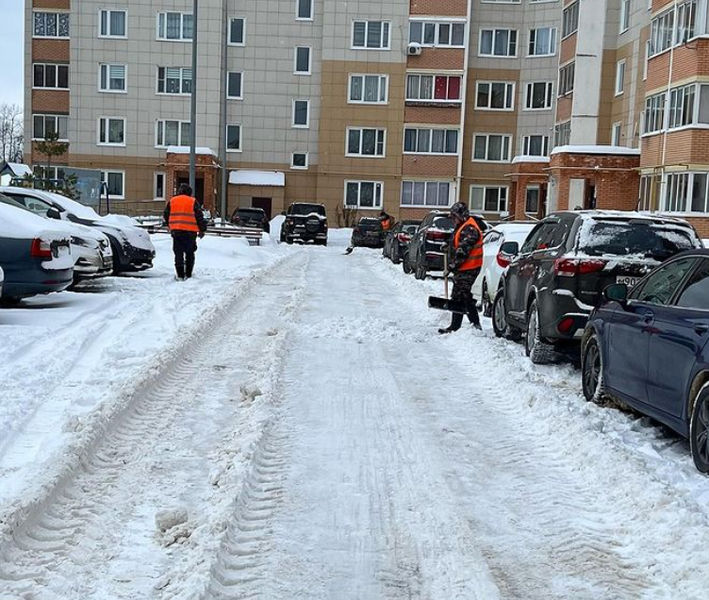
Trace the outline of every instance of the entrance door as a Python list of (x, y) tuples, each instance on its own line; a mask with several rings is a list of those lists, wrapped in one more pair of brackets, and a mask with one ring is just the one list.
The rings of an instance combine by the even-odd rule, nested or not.
[[(193, 194), (200, 204), (204, 204), (204, 178), (197, 177), (195, 181), (195, 190), (193, 190)], [(183, 183), (189, 185), (189, 177), (178, 177), (177, 181), (178, 187)]]
[(260, 197), (252, 197), (252, 207), (256, 208), (260, 208), (264, 210), (270, 222), (272, 215), (272, 198)]

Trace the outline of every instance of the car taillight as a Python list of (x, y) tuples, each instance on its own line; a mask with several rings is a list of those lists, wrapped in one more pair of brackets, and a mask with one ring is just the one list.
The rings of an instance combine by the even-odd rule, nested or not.
[(574, 318), (570, 317), (565, 317), (558, 323), (557, 328), (559, 332), (564, 334), (569, 333), (574, 325)]
[(427, 239), (432, 240), (444, 240), (448, 238), (449, 236), (446, 232), (440, 231), (433, 231), (429, 230), (426, 234)]
[(501, 268), (505, 268), (510, 264), (511, 260), (508, 255), (498, 252), (496, 258), (498, 264)]
[(403, 243), (408, 242), (409, 242), (411, 238), (408, 234), (402, 233), (398, 233), (397, 236), (398, 241)]
[(563, 277), (572, 277), (600, 271), (605, 267), (606, 261), (595, 259), (580, 259), (560, 258), (555, 260), (554, 265), (554, 271), (555, 275)]
[(51, 247), (49, 242), (40, 238), (34, 238), (31, 244), (30, 255), (35, 258), (46, 259), (52, 259)]

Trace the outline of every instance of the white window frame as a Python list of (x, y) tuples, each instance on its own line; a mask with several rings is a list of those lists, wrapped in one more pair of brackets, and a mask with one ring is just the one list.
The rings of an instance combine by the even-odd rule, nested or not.
[[(404, 179), (401, 184), (400, 207), (405, 208), (420, 208), (437, 209), (450, 207), (454, 200), (455, 189), (454, 182), (447, 180), (440, 180)], [(437, 189), (436, 194), (438, 199), (440, 199), (441, 185), (448, 185), (448, 196), (445, 204), (436, 203), (430, 204), (426, 202), (428, 195), (429, 186), (435, 185)], [(416, 186), (424, 185), (423, 194), (423, 202), (419, 203), (415, 202)], [(411, 203), (404, 203), (405, 188), (410, 185), (411, 189)]]
[[(501, 112), (511, 112), (515, 110), (516, 86), (516, 82), (509, 81), (476, 80), (475, 102), (474, 106), (475, 110)], [(489, 106), (492, 99), (492, 85), (505, 85), (505, 104), (507, 104), (507, 100), (510, 99), (510, 106), (506, 106), (502, 108), (497, 108)], [(480, 92), (480, 85), (487, 85), (491, 87), (488, 93), (488, 106), (482, 106), (478, 104), (478, 100)]]
[[(166, 198), (166, 189), (167, 177), (166, 172), (162, 171), (155, 171), (153, 179), (153, 194), (154, 200), (162, 200)], [(158, 196), (157, 191), (158, 185), (157, 184), (159, 176), (160, 178), (161, 176), (163, 181), (162, 186), (163, 191), (162, 196)]]
[[(524, 211), (526, 215), (536, 216), (539, 212), (540, 207), (541, 203), (541, 186), (538, 184), (531, 184), (526, 186), (525, 191), (525, 202)], [(537, 192), (537, 211), (530, 211), (528, 205), (528, 195), (530, 190), (533, 190)]]
[(300, 4), (301, 0), (295, 0), (295, 21), (314, 21), (314, 0), (309, 0), (309, 10), (310, 16), (304, 17), (299, 16), (300, 10)]
[[(537, 111), (547, 111), (553, 109), (554, 97), (554, 81), (532, 81), (525, 84), (525, 101), (523, 110), (536, 112)], [(534, 95), (533, 92), (535, 85), (545, 85), (545, 106), (541, 107), (535, 107), (531, 106)]]
[(626, 61), (625, 58), (616, 62), (615, 79), (614, 91), (614, 95), (617, 96), (623, 95), (624, 91), (625, 83)]
[[(489, 185), (471, 184), (469, 190), (469, 197), (468, 206), (471, 211), (477, 212), (503, 214), (509, 213), (509, 205), (510, 201), (509, 186), (503, 185)], [(487, 209), (485, 205), (487, 190), (489, 189), (497, 189), (498, 191), (497, 208), (493, 210)], [(473, 206), (473, 190), (477, 189), (482, 189), (482, 205), (480, 208)], [(504, 210), (500, 208), (501, 191), (505, 189), (505, 205)]]
[[(391, 21), (385, 20), (370, 20), (354, 19), (351, 25), (350, 50), (391, 51)], [(384, 38), (384, 32), (386, 31), (387, 44), (375, 47), (371, 47), (367, 45), (369, 35), (370, 23), (380, 23), (380, 40)], [(364, 46), (355, 46), (355, 27), (357, 23), (365, 23), (365, 35)]]
[[(189, 144), (182, 144), (180, 143), (183, 137), (183, 128), (185, 124), (190, 124), (190, 121), (177, 119), (157, 119), (155, 122), (155, 148), (166, 148), (174, 144), (165, 144), (166, 124), (168, 122), (174, 122), (178, 123), (178, 129), (177, 134), (178, 138), (176, 146), (184, 146)], [(159, 144), (159, 129), (162, 122), (163, 136), (163, 143)]]
[[(345, 146), (345, 156), (356, 158), (374, 158), (378, 159), (386, 157), (387, 129), (385, 128), (369, 127), (346, 127)], [(362, 153), (363, 137), (363, 130), (371, 130), (375, 131), (375, 154), (366, 154)], [(359, 131), (359, 152), (355, 153), (351, 153), (349, 149), (350, 133), (353, 131)], [(377, 153), (377, 149), (381, 146), (381, 154)]]
[[(70, 39), (71, 29), (71, 20), (70, 11), (64, 10), (38, 9), (32, 11), (32, 39)], [(50, 15), (56, 15), (57, 23), (57, 35), (39, 35), (35, 34), (35, 29), (34, 27), (36, 14)], [(59, 15), (66, 15), (69, 20), (69, 35), (63, 36), (59, 34)], [(45, 31), (46, 29), (46, 15), (45, 17)]]
[[(462, 75), (455, 73), (432, 73), (410, 72), (406, 74), (405, 87), (405, 102), (414, 102), (448, 104), (455, 103), (459, 104), (462, 103), (463, 84)], [(435, 86), (437, 77), (445, 77), (448, 81), (452, 78), (459, 79), (459, 96), (457, 99), (453, 98), (435, 99)], [(421, 77), (432, 77), (431, 88), (432, 98), (411, 98), (408, 96), (409, 86), (409, 77), (419, 77), (418, 94), (421, 97)]]
[[(660, 200), (660, 210), (663, 212), (680, 215), (686, 215), (707, 216), (709, 212), (709, 174), (705, 171), (680, 171), (676, 172), (669, 172), (665, 175), (662, 187), (663, 191)], [(705, 176), (706, 180), (704, 186), (704, 201), (705, 211), (693, 211), (691, 207), (691, 195), (694, 188), (694, 180), (697, 175), (701, 176)], [(681, 178), (686, 178), (683, 185), (684, 191), (681, 198), (678, 193), (679, 189), (678, 183)], [(677, 204), (681, 201), (683, 206), (670, 206), (670, 204)], [(672, 194), (677, 196), (672, 202), (670, 198)]]
[[(292, 112), (291, 127), (294, 128), (307, 129), (310, 125), (310, 99), (293, 99), (292, 104)], [(296, 104), (300, 102), (305, 102), (307, 110), (306, 111), (306, 124), (298, 124), (295, 122), (296, 116)]]
[[(37, 113), (32, 113), (32, 140), (37, 141), (46, 140), (46, 123), (47, 118), (55, 119), (55, 129), (58, 133), (59, 129), (59, 119), (66, 119), (66, 126), (67, 136), (64, 138), (58, 138), (58, 141), (67, 142), (69, 141), (68, 136), (68, 127), (69, 115), (59, 114)], [(43, 128), (45, 135), (45, 137), (35, 137), (34, 119), (38, 117), (43, 117)]]
[[(124, 64), (110, 63), (99, 63), (98, 78), (98, 90), (100, 93), (123, 94), (127, 94), (127, 75), (128, 65)], [(124, 88), (116, 90), (110, 89), (111, 71), (111, 67), (122, 67), (124, 72), (123, 83), (124, 81)], [(106, 82), (108, 87), (104, 88), (102, 86), (102, 72), (105, 67), (106, 71)]]
[(562, 17), (562, 27), (561, 40), (563, 40), (577, 32), (578, 30), (579, 0), (578, 0), (563, 8)]
[[(235, 47), (244, 47), (246, 44), (246, 18), (242, 17), (230, 17), (228, 24), (228, 28), (227, 45)], [(242, 25), (242, 42), (232, 42), (232, 26), (233, 22), (241, 19)]]
[[(306, 75), (308, 76), (312, 74), (312, 46), (296, 46), (294, 49), (294, 58), (293, 75)], [(298, 54), (299, 50), (307, 50), (307, 70), (303, 71), (298, 70)]]
[[(404, 135), (403, 144), (404, 148), (403, 153), (407, 155), (420, 155), (443, 156), (458, 156), (461, 150), (460, 131), (458, 128), (441, 126), (426, 126), (404, 125)], [(432, 150), (433, 146), (433, 131), (442, 131), (444, 136), (444, 149), (446, 145), (446, 139), (450, 132), (455, 132), (456, 136), (456, 152), (435, 152)], [(406, 130), (415, 130), (417, 139), (416, 146), (418, 148), (419, 143), (418, 139), (421, 131), (428, 131), (428, 144), (429, 150), (425, 151), (417, 151), (406, 150)]]
[(101, 182), (107, 184), (108, 176), (110, 174), (121, 174), (121, 183), (122, 193), (119, 195), (110, 195), (111, 200), (125, 200), (125, 171), (112, 169), (108, 169), (106, 170), (101, 170)]
[[(309, 152), (291, 152), (291, 161), (290, 168), (294, 170), (309, 170)], [(305, 166), (296, 166), (294, 163), (295, 155), (305, 155)]]
[(620, 146), (621, 144), (622, 126), (622, 122), (618, 121), (613, 123), (611, 129), (611, 138), (610, 142), (612, 146)]
[[(51, 90), (58, 90), (65, 91), (69, 90), (69, 63), (56, 63), (40, 62), (42, 61), (32, 63), (32, 89)], [(59, 84), (59, 67), (66, 68), (67, 74), (67, 87), (47, 86), (35, 86), (35, 68), (39, 66), (43, 67), (43, 81), (46, 82), (47, 76), (47, 66), (55, 67), (55, 84)]]
[[(99, 116), (97, 119), (97, 139), (96, 144), (99, 146), (122, 147), (126, 147), (126, 127), (127, 121), (125, 117), (117, 116)], [(111, 121), (120, 121), (123, 125), (123, 142), (112, 142), (108, 141), (109, 137)], [(102, 134), (104, 134), (106, 141), (101, 141)]]
[[(556, 55), (558, 42), (557, 44), (558, 31), (556, 27), (548, 26), (543, 27), (537, 27), (529, 30), (529, 38), (527, 48), (527, 58), (538, 58), (551, 57)], [(534, 53), (530, 52), (531, 48), (530, 48), (533, 44), (535, 51), (538, 44), (537, 38), (539, 30), (549, 30), (550, 34), (550, 52), (542, 53)]]
[[(382, 74), (360, 73), (350, 73), (348, 80), (348, 104), (355, 104), (384, 105), (388, 104), (389, 76)], [(384, 100), (370, 101), (365, 100), (366, 79), (369, 78), (377, 78), (378, 82), (378, 91), (377, 98), (382, 98), (382, 87), (383, 85)], [(354, 78), (362, 78), (362, 100), (356, 100), (352, 98), (353, 82)]]
[[(115, 39), (128, 39), (128, 13), (126, 9), (99, 9), (98, 14), (98, 38)], [(110, 33), (111, 23), (111, 15), (114, 13), (124, 13), (124, 35), (117, 35)], [(106, 12), (106, 18), (107, 32), (102, 34), (103, 15)]]
[[(498, 58), (502, 59), (509, 58), (517, 58), (519, 50), (519, 31), (516, 29), (500, 27), (498, 28), (483, 28), (479, 29), (478, 49), (478, 57)], [(507, 45), (507, 54), (494, 54), (495, 42), (495, 37), (501, 32), (505, 32), (508, 34)], [(491, 48), (492, 52), (488, 54), (483, 52), (483, 32), (492, 32), (492, 39)], [(515, 39), (514, 44), (514, 54), (510, 54), (509, 51), (512, 45), (510, 38), (513, 31)]]
[(621, 0), (620, 3), (619, 28), (619, 34), (622, 34), (629, 30), (630, 20), (630, 0)]
[[(225, 130), (225, 139), (226, 151), (229, 153), (239, 153), (243, 151), (243, 127), (241, 123), (227, 123)], [(229, 127), (239, 127), (239, 148), (228, 148), (228, 139)]]
[[(575, 85), (575, 61), (571, 61), (567, 63), (559, 66), (559, 73), (557, 87), (557, 97), (563, 97), (573, 93)], [(567, 90), (567, 85), (561, 85), (564, 83), (568, 84), (570, 81), (570, 86)], [(567, 74), (572, 73), (571, 77)]]
[[(185, 83), (188, 79), (184, 75), (186, 70), (190, 72), (190, 80), (192, 86), (191, 67), (166, 67), (158, 66), (156, 69), (156, 95), (177, 96), (187, 96), (191, 93), (182, 91)], [(176, 92), (160, 91), (160, 69), (165, 69), (164, 86), (167, 90), (167, 69), (180, 69), (179, 86), (180, 92)]]
[[(192, 37), (188, 38), (184, 37), (184, 24), (185, 16), (193, 16), (193, 32), (194, 30), (194, 18), (192, 13), (175, 10), (168, 10), (166, 11), (158, 12), (156, 22), (156, 41), (191, 43), (193, 38)], [(176, 38), (167, 38), (167, 14), (180, 14), (180, 37)], [(161, 17), (163, 15), (165, 28), (164, 35), (161, 35)]]
[[(522, 137), (522, 146), (521, 151), (522, 155), (531, 156), (549, 156), (549, 146), (550, 140), (548, 135), (540, 134), (529, 134)], [(532, 138), (542, 138), (542, 154), (532, 154), (530, 151)]]
[[(228, 100), (243, 100), (244, 96), (244, 73), (240, 71), (227, 71), (226, 88), (226, 96)], [(239, 74), (239, 91), (240, 95), (236, 96), (229, 95), (229, 90), (230, 76)]]
[[(481, 133), (473, 133), (472, 156), (472, 162), (497, 163), (509, 163), (512, 157), (512, 150), (513, 138), (512, 134), (500, 133)], [(501, 149), (504, 150), (505, 146), (505, 139), (507, 142), (507, 157), (499, 160), (491, 159), (488, 158), (490, 150), (490, 138), (494, 136), (501, 138)], [(475, 157), (476, 141), (478, 137), (483, 137), (486, 139), (485, 144), (485, 154), (486, 158), (481, 159)]]
[[(384, 181), (358, 180), (344, 180), (344, 194), (343, 203), (345, 208), (355, 208), (358, 210), (374, 210), (379, 211), (383, 208), (384, 192)], [(361, 206), (361, 192), (362, 184), (373, 184), (373, 206)], [(358, 184), (357, 200), (357, 204), (355, 205), (347, 203), (347, 194), (349, 184)], [(379, 202), (377, 205), (377, 198)]]
[[(418, 44), (422, 47), (428, 47), (432, 48), (436, 47), (445, 48), (465, 48), (465, 42), (467, 34), (467, 24), (465, 19), (457, 19), (453, 18), (441, 19), (434, 19), (422, 17), (412, 17), (409, 19), (408, 44), (414, 43)], [(463, 25), (463, 40), (461, 44), (453, 44), (452, 42), (454, 25)], [(416, 23), (421, 23), (422, 33), (420, 41), (412, 39), (411, 30), (411, 26)], [(449, 27), (449, 43), (441, 43), (441, 29), (444, 25)], [(427, 42), (425, 38), (426, 26), (432, 27), (434, 35), (432, 42)]]

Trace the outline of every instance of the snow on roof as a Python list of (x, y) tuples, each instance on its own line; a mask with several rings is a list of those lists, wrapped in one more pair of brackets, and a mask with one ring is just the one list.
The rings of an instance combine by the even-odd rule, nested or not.
[(19, 239), (30, 237), (34, 237), (51, 229), (45, 219), (30, 212), (20, 208), (4, 204), (0, 204), (0, 236), (8, 238)]
[[(169, 146), (165, 149), (167, 153), (178, 154), (190, 154), (190, 146)], [(208, 147), (196, 147), (195, 153), (199, 155), (211, 155), (216, 157), (217, 155), (213, 150)]]
[(243, 169), (238, 169), (230, 172), (229, 180), (229, 184), (240, 185), (269, 186), (281, 187), (285, 187), (285, 173), (276, 171), (266, 171)]
[(564, 153), (579, 154), (595, 154), (618, 155), (622, 155), (639, 156), (641, 152), (640, 149), (631, 148), (622, 146), (604, 145), (565, 145), (563, 146), (558, 146), (551, 151), (551, 155)]
[(512, 164), (519, 163), (547, 163), (550, 161), (549, 157), (540, 156), (524, 155), (515, 156), (512, 160)]
[(18, 177), (23, 177), (26, 175), (32, 175), (32, 168), (25, 164), (19, 163), (5, 162), (1, 170), (0, 175), (12, 175)]

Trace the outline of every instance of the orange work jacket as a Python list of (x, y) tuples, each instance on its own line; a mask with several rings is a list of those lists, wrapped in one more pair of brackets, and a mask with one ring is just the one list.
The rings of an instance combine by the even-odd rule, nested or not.
[(170, 213), (168, 226), (171, 231), (179, 230), (184, 231), (188, 231), (198, 233), (199, 229), (194, 211), (196, 199), (186, 195), (179, 195), (170, 199)]
[(460, 238), (462, 230), (469, 225), (478, 230), (479, 238), (468, 257), (458, 269), (458, 271), (464, 271), (482, 268), (483, 254), (482, 234), (476, 221), (471, 217), (459, 227), (455, 234), (453, 244), (456, 251), (460, 245)]

